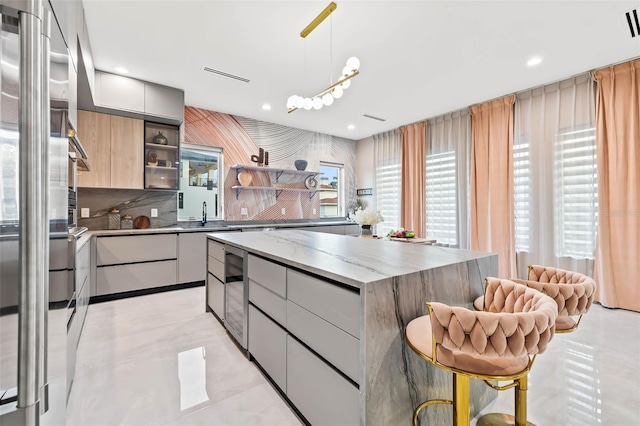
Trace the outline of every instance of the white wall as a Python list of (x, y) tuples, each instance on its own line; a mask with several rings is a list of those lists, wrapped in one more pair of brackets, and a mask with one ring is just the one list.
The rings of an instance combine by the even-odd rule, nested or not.
[[(374, 151), (374, 144), (373, 137), (369, 137), (356, 142), (356, 188), (374, 188), (375, 184)], [(375, 188), (373, 196), (364, 196), (358, 197), (370, 207), (375, 209), (376, 205), (376, 199)]]

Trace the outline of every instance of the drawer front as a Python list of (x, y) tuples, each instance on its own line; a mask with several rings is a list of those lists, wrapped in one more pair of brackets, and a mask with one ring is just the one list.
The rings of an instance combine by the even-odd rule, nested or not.
[(360, 425), (359, 390), (330, 367), (290, 336), (287, 336), (287, 388), (286, 393), (289, 398), (310, 423), (315, 426), (330, 425)]
[(359, 294), (290, 269), (287, 272), (287, 298), (299, 305), (359, 339), (360, 298)]
[(211, 240), (208, 240), (208, 256), (212, 257), (223, 263), (224, 263), (225, 255), (225, 250), (224, 245)]
[(69, 242), (65, 237), (64, 239), (54, 239), (50, 240), (49, 263), (49, 271), (68, 269)]
[(176, 283), (177, 273), (175, 260), (166, 261), (102, 267), (97, 268), (97, 295), (111, 294), (136, 290), (172, 285)]
[(211, 274), (208, 274), (207, 285), (207, 303), (209, 307), (213, 310), (218, 317), (222, 320), (224, 319), (224, 284)]
[(89, 294), (90, 286), (88, 276), (83, 283), (80, 292), (77, 296), (77, 303), (76, 320), (80, 322), (80, 328), (83, 326), (88, 308), (89, 300), (90, 296)]
[(287, 327), (287, 311), (286, 300), (278, 295), (268, 290), (251, 279), (249, 279), (249, 300), (270, 316), (284, 327)]
[(261, 285), (286, 299), (286, 269), (285, 267), (249, 254), (248, 259), (248, 277)]
[(286, 392), (287, 381), (286, 377), (287, 373), (287, 355), (286, 342), (287, 332), (278, 326), (270, 319), (252, 305), (249, 305), (249, 332), (248, 341), (249, 351), (252, 355), (281, 389)]
[(224, 263), (213, 257), (209, 256), (208, 258), (207, 267), (208, 272), (212, 274), (220, 280), (224, 282), (225, 278)]
[(289, 300), (287, 304), (288, 331), (305, 343), (355, 382), (359, 384), (359, 349), (360, 341), (351, 335), (340, 329)]
[(177, 236), (174, 234), (164, 234), (162, 235), (146, 235), (130, 236), (108, 237), (99, 237), (97, 240), (97, 266), (150, 261), (156, 260), (177, 259)]
[(90, 244), (86, 244), (77, 252), (75, 262), (76, 272), (75, 270), (76, 278), (76, 289), (78, 290), (81, 288), (89, 274), (90, 262)]

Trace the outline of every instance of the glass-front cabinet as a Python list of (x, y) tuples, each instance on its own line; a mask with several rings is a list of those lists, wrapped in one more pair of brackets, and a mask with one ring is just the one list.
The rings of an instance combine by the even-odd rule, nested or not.
[(178, 192), (178, 221), (185, 221), (202, 220), (205, 213), (207, 221), (223, 219), (223, 175), (223, 152), (221, 148), (183, 143), (180, 147), (180, 192)]
[(179, 189), (179, 139), (179, 127), (171, 125), (149, 122), (145, 122), (144, 136), (145, 146), (145, 163), (144, 184), (145, 189), (162, 189), (175, 190)]

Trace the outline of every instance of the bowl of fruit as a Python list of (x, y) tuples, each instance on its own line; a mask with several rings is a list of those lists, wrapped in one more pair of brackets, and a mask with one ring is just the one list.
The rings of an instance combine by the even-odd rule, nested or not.
[(390, 231), (388, 235), (391, 239), (398, 238), (414, 238), (415, 236), (415, 232), (409, 230), (401, 229), (403, 228), (396, 230), (394, 230)]

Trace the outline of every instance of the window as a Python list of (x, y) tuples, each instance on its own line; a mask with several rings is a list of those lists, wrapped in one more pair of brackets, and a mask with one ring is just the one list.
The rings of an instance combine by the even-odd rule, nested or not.
[(593, 258), (595, 251), (595, 231), (597, 224), (597, 176), (596, 161), (595, 128), (591, 127), (580, 129), (571, 129), (560, 134), (557, 143), (555, 165), (555, 177), (556, 183), (554, 187), (555, 205), (558, 210), (556, 215), (559, 219), (556, 224), (556, 251), (558, 256), (566, 256), (580, 258)]
[(385, 221), (377, 225), (376, 233), (379, 235), (387, 235), (391, 230), (400, 228), (401, 176), (401, 166), (399, 162), (394, 164), (379, 165), (376, 169), (376, 187), (377, 207)]
[(223, 204), (222, 196), (223, 192), (223, 174), (219, 172), (223, 169), (223, 156), (221, 148), (217, 148), (181, 143), (180, 148), (180, 192), (178, 192), (178, 221), (201, 220), (205, 201), (207, 208), (207, 220), (219, 220), (223, 218), (222, 208)]
[(426, 201), (427, 223), (427, 238), (435, 239), (440, 243), (454, 246), (458, 244), (457, 231), (457, 211), (456, 154), (454, 150), (442, 153), (427, 155), (426, 174)]
[(526, 135), (521, 135), (518, 137), (514, 138), (513, 154), (514, 158), (514, 176), (515, 186), (514, 190), (515, 210), (515, 243), (517, 252), (528, 252), (530, 249), (530, 232), (531, 226), (530, 222), (531, 202), (531, 181), (530, 158), (530, 145)]
[(320, 212), (320, 217), (334, 217), (345, 216), (343, 205), (344, 205), (343, 196), (343, 190), (342, 186), (343, 182), (342, 176), (343, 172), (343, 165), (339, 164), (328, 163), (320, 162), (320, 184), (319, 188)]

